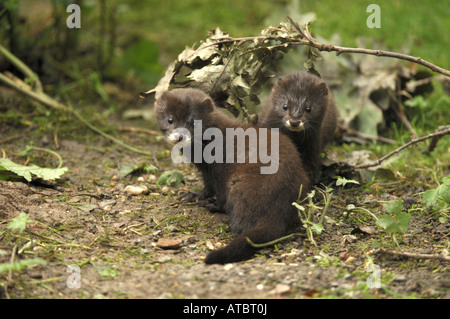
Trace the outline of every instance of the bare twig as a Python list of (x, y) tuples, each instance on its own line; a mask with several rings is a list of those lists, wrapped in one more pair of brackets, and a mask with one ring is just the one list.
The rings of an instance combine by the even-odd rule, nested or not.
[(8, 137), (0, 140), (0, 144), (6, 143), (14, 140), (23, 137), (23, 134), (19, 134), (17, 135)]
[(131, 132), (144, 133), (157, 136), (162, 134), (161, 132), (149, 129), (140, 128), (132, 127), (119, 127), (119, 131), (126, 132)]
[(365, 168), (372, 167), (380, 165), (383, 161), (394, 155), (398, 153), (402, 150), (412, 145), (425, 140), (428, 139), (432, 138), (441, 137), (447, 134), (450, 134), (450, 125), (447, 126), (439, 127), (435, 132), (419, 138), (414, 139), (405, 144), (384, 156), (377, 160), (373, 163), (369, 164), (361, 165), (354, 166), (349, 169), (351, 170)]
[[(314, 38), (310, 35), (308, 28), (308, 24), (307, 24), (304, 31), (300, 34), (305, 37), (307, 42), (302, 43), (313, 47), (321, 51), (328, 51), (326, 52), (336, 51), (337, 56), (342, 53), (358, 53), (379, 56), (391, 57), (416, 63), (424, 66), (435, 72), (437, 72), (450, 77), (450, 71), (443, 68), (437, 66), (421, 58), (399, 53), (381, 50), (375, 50), (360, 48), (353, 48), (337, 46), (329, 44), (323, 44), (319, 42)], [(289, 17), (287, 17), (291, 24), (298, 30), (300, 30), (299, 25)]]
[(338, 124), (339, 131), (343, 134), (348, 134), (348, 135), (357, 137), (365, 140), (372, 141), (377, 141), (382, 142), (388, 144), (395, 144), (396, 142), (394, 140), (380, 136), (376, 136), (368, 135), (350, 128), (344, 125), (340, 124)]
[(379, 249), (379, 253), (383, 253), (397, 256), (410, 258), (425, 259), (435, 259), (445, 261), (450, 261), (450, 256), (448, 256), (448, 251), (447, 253), (435, 254), (427, 254), (415, 253), (400, 251), (391, 250), (383, 249)]

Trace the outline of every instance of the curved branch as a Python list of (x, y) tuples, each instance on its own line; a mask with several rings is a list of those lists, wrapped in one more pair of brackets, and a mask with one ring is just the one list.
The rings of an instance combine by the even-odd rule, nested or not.
[(303, 44), (313, 47), (321, 51), (328, 51), (326, 52), (336, 51), (336, 55), (343, 53), (358, 53), (371, 55), (388, 57), (395, 58), (412, 62), (422, 65), (426, 67), (435, 72), (437, 72), (449, 77), (450, 77), (450, 71), (446, 69), (437, 66), (421, 58), (399, 53), (389, 51), (379, 50), (366, 49), (362, 48), (354, 48), (331, 45), (332, 44), (322, 44), (312, 37), (308, 29), (308, 25), (309, 23), (305, 25), (305, 30), (301, 30), (298, 24), (289, 17), (287, 17), (290, 22), (303, 37), (307, 40)]
[(447, 134), (450, 134), (450, 125), (447, 126), (439, 127), (435, 132), (419, 138), (414, 139), (398, 148), (377, 160), (374, 163), (354, 166), (350, 168), (350, 170), (366, 168), (377, 166), (390, 157), (398, 153), (402, 150), (412, 145), (425, 140), (428, 139), (432, 138), (434, 141), (437, 137), (441, 137)]

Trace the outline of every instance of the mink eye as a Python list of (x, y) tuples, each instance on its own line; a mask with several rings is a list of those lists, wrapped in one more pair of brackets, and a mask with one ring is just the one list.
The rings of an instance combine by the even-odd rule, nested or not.
[(172, 117), (169, 117), (168, 119), (168, 123), (171, 124), (173, 124), (174, 121)]
[(288, 105), (286, 104), (283, 105), (283, 110), (288, 110)]
[(311, 111), (311, 107), (309, 106), (307, 106), (305, 110), (306, 110), (307, 113), (310, 113)]

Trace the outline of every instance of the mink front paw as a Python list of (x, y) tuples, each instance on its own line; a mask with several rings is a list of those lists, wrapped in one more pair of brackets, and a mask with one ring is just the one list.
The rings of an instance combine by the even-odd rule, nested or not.
[(178, 200), (186, 202), (194, 202), (198, 201), (199, 195), (199, 193), (192, 192), (188, 191), (179, 193), (178, 197)]
[(226, 213), (224, 209), (218, 206), (215, 199), (213, 198), (209, 198), (205, 200), (198, 201), (198, 205), (205, 208), (211, 213), (219, 213), (223, 214)]
[(178, 196), (178, 200), (188, 202), (197, 202), (211, 199), (213, 196), (212, 194), (204, 189), (200, 192), (190, 192), (192, 191), (181, 192)]

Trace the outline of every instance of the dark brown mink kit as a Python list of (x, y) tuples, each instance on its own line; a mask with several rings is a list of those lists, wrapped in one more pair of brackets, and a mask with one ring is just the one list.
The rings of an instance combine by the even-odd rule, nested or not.
[(321, 160), (320, 154), (326, 145), (333, 141), (337, 125), (337, 120), (338, 112), (336, 108), (332, 94), (326, 84), (317, 76), (304, 72), (297, 72), (280, 77), (275, 84), (271, 92), (270, 102), (263, 107), (258, 117), (258, 124), (264, 127), (273, 128), (279, 128), (281, 133), (287, 135), (294, 143), (302, 158), (305, 167), (311, 180), (314, 184), (318, 182), (320, 178)]

